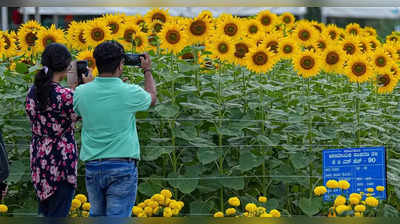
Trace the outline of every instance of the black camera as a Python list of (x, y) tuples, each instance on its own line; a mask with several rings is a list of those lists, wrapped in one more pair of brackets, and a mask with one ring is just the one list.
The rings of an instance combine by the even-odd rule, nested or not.
[(84, 60), (80, 60), (76, 62), (77, 73), (78, 79), (78, 83), (79, 85), (84, 83), (82, 75), (85, 75), (85, 77), (88, 77), (89, 73), (88, 66), (88, 61)]
[(141, 64), (141, 62), (140, 57), (141, 57), (145, 58), (145, 54), (128, 54), (130, 53), (124, 55), (125, 62), (124, 63), (124, 64), (130, 66), (140, 66)]

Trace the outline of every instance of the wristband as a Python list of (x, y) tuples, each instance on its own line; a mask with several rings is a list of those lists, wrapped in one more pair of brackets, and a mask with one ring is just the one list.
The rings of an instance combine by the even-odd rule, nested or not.
[(144, 69), (144, 74), (147, 72), (152, 72), (152, 69)]

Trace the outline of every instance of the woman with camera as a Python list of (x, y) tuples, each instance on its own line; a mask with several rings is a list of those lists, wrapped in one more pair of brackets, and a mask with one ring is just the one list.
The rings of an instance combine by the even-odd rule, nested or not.
[(32, 138), (30, 148), (30, 164), (32, 181), (39, 201), (39, 215), (47, 217), (66, 217), (69, 211), (77, 182), (77, 174), (78, 152), (74, 137), (74, 125), (78, 118), (77, 114), (73, 110), (73, 91), (60, 85), (60, 81), (64, 79), (71, 70), (71, 63), (72, 57), (66, 46), (56, 43), (52, 43), (46, 47), (42, 55), (41, 63), (44, 67), (36, 73), (34, 84), (29, 90), (26, 100), (26, 112), (31, 122), (32, 130)]

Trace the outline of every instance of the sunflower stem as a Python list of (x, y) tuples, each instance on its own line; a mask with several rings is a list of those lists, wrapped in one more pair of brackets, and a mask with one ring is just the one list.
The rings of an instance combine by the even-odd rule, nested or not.
[[(307, 104), (308, 122), (308, 136), (307, 134), (308, 139), (310, 156), (311, 156), (313, 151), (312, 146), (312, 120), (311, 111), (310, 92), (310, 86), (311, 78), (308, 78), (307, 81)], [(309, 196), (311, 199), (312, 195), (312, 190), (313, 186), (312, 185), (312, 176), (313, 166), (312, 162), (310, 162), (309, 169), (309, 190), (310, 188)]]
[[(224, 154), (223, 150), (222, 149), (223, 141), (223, 136), (221, 132), (222, 126), (223, 113), (222, 108), (223, 104), (222, 93), (222, 85), (221, 81), (222, 71), (222, 64), (223, 63), (219, 62), (218, 83), (218, 90), (217, 95), (219, 107), (218, 116), (219, 119), (218, 124), (218, 129), (219, 127), (218, 134), (218, 144), (219, 148), (221, 151), (221, 156), (219, 159), (219, 174), (222, 176), (224, 172), (223, 170)], [(224, 212), (224, 187), (222, 186), (220, 190), (220, 210)]]
[(361, 144), (360, 135), (360, 85), (357, 81), (357, 95), (356, 108), (357, 124), (356, 126), (357, 130), (356, 129), (357, 137), (357, 145), (359, 148)]

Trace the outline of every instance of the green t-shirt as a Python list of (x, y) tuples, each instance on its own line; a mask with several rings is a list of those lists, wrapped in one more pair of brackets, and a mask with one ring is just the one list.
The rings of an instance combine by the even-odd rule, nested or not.
[(108, 158), (131, 158), (140, 159), (140, 149), (136, 127), (136, 122), (135, 113), (139, 111), (145, 111), (150, 107), (151, 101), (151, 95), (138, 85), (125, 84), (120, 78), (109, 78), (97, 77), (91, 82), (77, 87), (74, 93), (74, 111), (82, 117), (83, 127), (82, 126), (81, 139), (82, 145), (80, 153), (80, 160), (87, 161)]

